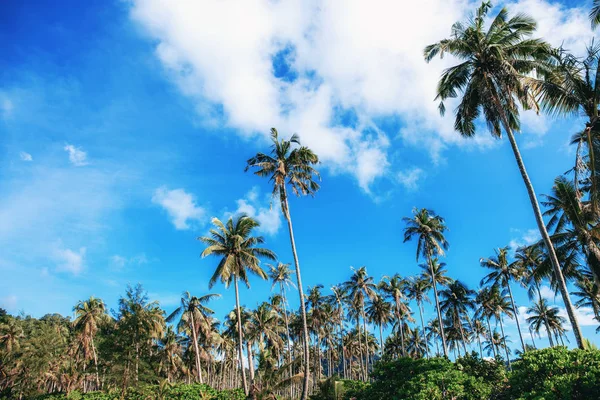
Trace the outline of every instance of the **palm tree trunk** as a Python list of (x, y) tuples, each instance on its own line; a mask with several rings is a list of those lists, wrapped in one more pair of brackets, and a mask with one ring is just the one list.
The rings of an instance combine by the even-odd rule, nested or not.
[(511, 364), (510, 357), (508, 349), (508, 346), (506, 341), (506, 337), (504, 331), (502, 319), (503, 318), (499, 317), (498, 320), (500, 324), (502, 335), (504, 343), (504, 347), (506, 354), (507, 358), (508, 368), (511, 369)]
[(523, 352), (526, 352), (526, 348), (525, 345), (520, 326), (518, 315), (518, 310), (516, 307), (513, 296), (511, 287), (508, 281), (506, 281), (506, 285), (508, 289), (514, 314), (517, 327), (520, 339), (522, 346)]
[(193, 309), (190, 313), (191, 318), (190, 321), (191, 326), (190, 327), (192, 331), (192, 335), (194, 343), (195, 359), (197, 371), (197, 376), (199, 380), (200, 383), (203, 384), (203, 379), (201, 371), (200, 358), (196, 329), (193, 312)]
[(302, 322), (304, 341), (303, 346), (304, 344), (304, 375), (301, 400), (306, 400), (308, 395), (309, 377), (310, 364), (309, 357), (310, 350), (309, 345), (309, 338), (306, 314), (306, 310), (304, 300), (304, 294), (302, 284), (300, 267), (295, 242), (292, 224), (285, 185), (280, 188), (282, 210), (287, 221), (294, 262), (300, 301), (300, 307)]
[(507, 117), (497, 95), (492, 98), (499, 113), (500, 113), (503, 125), (507, 135), (519, 169), (523, 180), (526, 187), (538, 229), (546, 246), (553, 269), (555, 277), (569, 317), (577, 344), (580, 349), (584, 349), (583, 338), (579, 324), (576, 317), (575, 310), (572, 304), (566, 283), (553, 245), (545, 225), (535, 192), (532, 184), (527, 172), (512, 130), (509, 125)]
[[(287, 341), (286, 346), (288, 350), (289, 376), (290, 380), (293, 375), (292, 366), (292, 352), (290, 347), (291, 345), (291, 340), (290, 333), (289, 324), (286, 305), (287, 301), (284, 288), (282, 282), (280, 282), (280, 290), (283, 302), (283, 307), (284, 319), (286, 328)], [(293, 385), (290, 385), (290, 398), (293, 398)]]
[[(549, 339), (550, 346), (553, 347), (553, 342), (550, 333), (550, 329), (549, 324), (546, 313), (543, 315), (544, 321), (548, 335)], [(534, 280), (538, 295), (538, 299), (541, 305), (542, 301), (542, 297), (541, 292), (538, 281), (534, 279)]]
[(356, 323), (356, 327), (358, 338), (359, 364), (360, 372), (359, 377), (364, 376), (364, 369), (363, 360), (364, 362), (363, 353), (363, 349), (361, 336), (360, 325), (360, 319), (358, 315), (357, 314)]
[[(425, 330), (423, 316), (422, 304), (419, 300), (418, 302), (418, 306), (420, 314), (420, 318), (422, 327), (422, 331), (424, 336), (426, 339)], [(427, 340), (425, 339), (425, 346), (426, 358), (428, 359), (430, 358), (429, 354), (428, 343), (427, 345)]]
[(342, 351), (342, 362), (343, 378), (346, 379), (347, 377), (346, 368), (345, 349), (343, 333), (343, 316), (341, 317), (339, 327), (340, 325), (340, 340)]
[(402, 356), (405, 357), (406, 357), (405, 343), (404, 340), (404, 331), (403, 327), (404, 323), (403, 322), (403, 318), (400, 318), (399, 322), (400, 324), (400, 332), (401, 340)]
[(492, 349), (494, 354), (494, 357), (497, 357), (498, 354), (497, 353), (494, 344), (493, 338), (493, 334), (491, 328), (490, 320), (488, 316), (490, 315), (486, 316), (488, 326), (489, 340), (492, 345)]
[(534, 349), (536, 349), (537, 348), (535, 343), (534, 336), (530, 325), (529, 329), (530, 335), (531, 336)]
[(431, 272), (433, 286), (436, 305), (436, 308), (438, 319), (440, 331), (440, 335), (442, 340), (442, 345), (445, 358), (449, 357), (448, 356), (445, 335), (442, 316), (441, 317), (441, 312), (440, 308), (438, 295), (436, 278), (433, 270), (433, 266), (431, 260), (431, 253), (428, 257), (428, 261)]
[(249, 382), (251, 387), (253, 385), (255, 377), (254, 368), (253, 351), (252, 347), (252, 343), (248, 341), (246, 344), (247, 353), (247, 357), (249, 366), (250, 378)]
[(365, 374), (364, 378), (366, 382), (368, 380), (369, 366), (369, 358), (368, 337), (366, 324), (366, 320), (364, 303), (363, 301), (362, 308), (362, 316), (363, 324), (365, 349)]
[(484, 357), (483, 352), (483, 350), (480, 335), (478, 334), (475, 335), (477, 336), (479, 351), (481, 359), (482, 358)]
[(380, 341), (380, 356), (383, 357), (384, 344), (383, 340), (382, 331), (382, 326), (380, 323), (379, 327)]
[(248, 394), (248, 388), (243, 361), (243, 340), (241, 319), (241, 315), (239, 297), (238, 279), (237, 274), (234, 278), (236, 301), (237, 326), (238, 330), (238, 343), (239, 361), (241, 373), (244, 392), (247, 397)]
[(93, 335), (91, 338), (91, 344), (93, 352), (95, 368), (96, 372), (96, 379), (97, 389), (95, 390), (100, 390), (100, 383), (99, 374), (98, 361), (96, 349), (95, 347)]

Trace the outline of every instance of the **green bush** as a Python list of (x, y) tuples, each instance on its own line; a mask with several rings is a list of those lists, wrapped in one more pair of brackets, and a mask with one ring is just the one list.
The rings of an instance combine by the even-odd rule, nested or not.
[(510, 375), (506, 389), (500, 397), (501, 399), (544, 400), (572, 400), (595, 399), (600, 398), (600, 350), (569, 350), (564, 347), (557, 347), (540, 350), (527, 351), (521, 359), (513, 363), (513, 371)]

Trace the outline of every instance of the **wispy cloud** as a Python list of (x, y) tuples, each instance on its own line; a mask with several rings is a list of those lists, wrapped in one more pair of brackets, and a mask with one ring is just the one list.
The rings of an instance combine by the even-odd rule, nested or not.
[(167, 213), (176, 229), (181, 230), (185, 230), (193, 228), (196, 224), (204, 222), (206, 213), (205, 209), (197, 204), (193, 195), (180, 188), (176, 189), (170, 190), (165, 187), (161, 187), (156, 189), (152, 198), (152, 202), (161, 206)]
[(20, 159), (23, 161), (30, 162), (33, 160), (32, 155), (26, 152), (22, 151), (19, 154)]
[(530, 229), (526, 230), (516, 229), (511, 229), (512, 233), (519, 235), (510, 240), (509, 246), (513, 251), (520, 247), (527, 246), (535, 243), (539, 241), (541, 237), (538, 229)]
[(261, 196), (260, 191), (258, 187), (254, 187), (241, 199), (237, 200), (237, 209), (232, 213), (226, 213), (227, 217), (235, 214), (244, 213), (257, 220), (260, 224), (258, 230), (269, 235), (275, 235), (279, 230), (281, 226), (281, 212), (279, 204), (276, 200), (273, 203), (270, 195)]
[(398, 172), (397, 177), (398, 182), (404, 186), (407, 190), (412, 191), (417, 190), (421, 181), (425, 176), (425, 172), (420, 168), (415, 167), (407, 170), (402, 171)]
[(87, 153), (79, 148), (78, 148), (70, 144), (64, 146), (64, 150), (68, 152), (69, 157), (69, 161), (75, 166), (84, 166), (88, 164), (87, 159)]
[(79, 275), (85, 267), (85, 262), (86, 248), (82, 246), (79, 250), (65, 249), (57, 249), (55, 253), (55, 257), (58, 263), (56, 270), (60, 272), (68, 272), (74, 275)]

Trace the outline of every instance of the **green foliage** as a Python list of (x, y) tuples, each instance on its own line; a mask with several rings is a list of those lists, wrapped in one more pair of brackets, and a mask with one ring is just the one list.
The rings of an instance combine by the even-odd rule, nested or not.
[(480, 358), (476, 352), (472, 352), (472, 353), (458, 359), (455, 364), (457, 369), (467, 374), (476, 378), (481, 378), (486, 383), (495, 387), (498, 387), (506, 383), (507, 378), (507, 372), (503, 360), (499, 358), (495, 360), (488, 360)]
[[(169, 400), (173, 399), (182, 400), (196, 400), (200, 399), (213, 400), (244, 400), (245, 396), (241, 389), (219, 391), (214, 389), (207, 385), (197, 384), (181, 384), (172, 386), (152, 385), (148, 385), (137, 388), (129, 388), (124, 396), (124, 400)], [(117, 392), (92, 392), (83, 394), (78, 391), (74, 391), (69, 394), (48, 394), (36, 397), (35, 400), (121, 400), (121, 394)]]
[(594, 350), (568, 350), (565, 346), (527, 352), (521, 358), (513, 364), (513, 371), (510, 375), (507, 388), (501, 397), (503, 399), (519, 399), (570, 400), (598, 398), (600, 391), (600, 351)]

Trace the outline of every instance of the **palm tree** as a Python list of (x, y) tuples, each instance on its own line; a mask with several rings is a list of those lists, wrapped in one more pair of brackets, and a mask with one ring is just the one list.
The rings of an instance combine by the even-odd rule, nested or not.
[[(422, 332), (425, 332), (425, 328), (423, 316), (423, 302), (425, 301), (429, 302), (430, 301), (427, 295), (427, 291), (429, 290), (430, 284), (428, 281), (422, 278), (414, 278), (409, 280), (409, 282), (406, 288), (406, 292), (409, 299), (416, 301), (419, 310), (421, 325)], [(429, 352), (427, 344), (425, 344), (425, 353), (428, 359), (429, 357)]]
[(201, 370), (200, 357), (200, 352), (198, 346), (198, 331), (203, 328), (206, 329), (210, 324), (209, 318), (214, 312), (209, 308), (204, 305), (213, 299), (221, 296), (218, 294), (208, 294), (200, 297), (192, 296), (187, 291), (182, 294), (180, 306), (171, 313), (165, 320), (170, 323), (180, 316), (178, 327), (178, 332), (190, 331), (192, 335), (195, 357), (197, 378), (200, 383), (204, 383)]
[[(271, 290), (277, 285), (279, 286), (283, 307), (282, 312), (286, 330), (286, 346), (288, 350), (289, 377), (292, 378), (292, 360), (291, 341), (289, 323), (287, 309), (286, 287), (295, 287), (291, 279), (293, 272), (290, 268), (290, 264), (286, 264), (278, 262), (276, 266), (267, 264), (270, 269), (269, 276), (272, 282)], [(290, 396), (293, 397), (292, 386), (290, 386)]]
[(512, 310), (514, 310), (517, 327), (523, 351), (525, 351), (525, 345), (522, 334), (518, 317), (518, 310), (515, 304), (511, 286), (510, 283), (511, 279), (520, 280), (520, 270), (515, 268), (515, 264), (509, 264), (508, 259), (509, 247), (505, 247), (495, 250), (496, 255), (486, 259), (480, 259), (481, 266), (488, 268), (492, 270), (489, 274), (482, 279), (481, 284), (493, 284), (504, 288), (508, 291), (512, 307)]
[[(348, 293), (349, 298), (362, 319), (364, 334), (367, 334), (365, 307), (366, 299), (372, 299), (376, 293), (376, 285), (374, 282), (372, 277), (368, 276), (366, 268), (363, 266), (357, 269), (352, 268), (353, 273), (349, 281), (343, 283), (343, 287)], [(367, 341), (367, 337), (365, 335), (365, 348), (364, 380), (367, 379), (369, 364), (369, 353)], [(360, 330), (359, 332), (359, 341), (360, 339)]]
[(434, 260), (434, 256), (443, 256), (449, 245), (445, 238), (444, 233), (447, 229), (444, 219), (429, 209), (414, 209), (412, 218), (405, 217), (403, 220), (406, 224), (404, 232), (404, 243), (414, 238), (417, 238), (417, 247), (416, 256), (417, 262), (421, 256), (426, 260), (433, 289), (441, 337), (444, 356), (448, 357), (442, 317), (439, 306), (437, 286), (438, 281), (436, 275)]
[(575, 186), (563, 176), (555, 178), (552, 195), (547, 195), (543, 205), (548, 208), (544, 215), (550, 216), (548, 223), (548, 229), (554, 228), (553, 240), (570, 249), (574, 249), (585, 256), (589, 268), (597, 284), (600, 284), (600, 247), (598, 243), (600, 236), (597, 228), (598, 216), (589, 205), (582, 204), (579, 200)]
[(475, 308), (475, 304), (473, 298), (475, 295), (475, 291), (467, 287), (466, 285), (459, 281), (454, 281), (448, 285), (447, 288), (440, 291), (440, 295), (441, 299), (440, 304), (441, 311), (449, 317), (449, 318), (458, 329), (461, 337), (465, 354), (467, 352), (466, 348), (467, 336), (464, 329), (462, 321), (463, 317), (467, 320), (469, 325), (472, 325), (468, 314)]
[(163, 338), (161, 338), (158, 344), (161, 360), (164, 360), (166, 364), (165, 368), (167, 372), (167, 381), (171, 382), (173, 375), (177, 373), (181, 359), (181, 355), (182, 351), (181, 346), (181, 342), (182, 338), (174, 331), (172, 326), (168, 326)]
[(343, 306), (347, 299), (347, 295), (345, 291), (342, 287), (338, 286), (332, 286), (331, 290), (333, 294), (329, 297), (329, 301), (334, 311), (337, 315), (335, 317), (339, 325), (339, 333), (341, 350), (342, 362), (343, 378), (346, 379), (346, 356), (345, 358), (346, 351), (344, 345), (343, 334), (344, 336), (344, 322), (345, 318), (344, 311), (344, 306)]
[[(293, 193), (298, 196), (303, 195), (314, 195), (319, 188), (319, 184), (314, 180), (313, 176), (319, 177), (318, 171), (314, 167), (319, 161), (318, 156), (307, 147), (301, 145), (298, 136), (294, 134), (289, 140), (279, 140), (277, 130), (272, 127), (271, 132), (272, 144), (270, 154), (258, 153), (247, 161), (246, 171), (250, 168), (256, 168), (255, 174), (261, 177), (268, 177), (273, 186), (273, 196), (279, 196), (281, 209), (287, 221), (294, 262), (300, 301), (300, 309), (303, 326), (304, 344), (304, 379), (301, 400), (306, 400), (308, 393), (310, 363), (309, 358), (309, 339), (300, 267), (295, 242), (288, 200), (287, 185), (289, 185)], [(293, 145), (300, 146), (292, 149)]]
[(397, 319), (397, 325), (400, 329), (400, 338), (401, 342), (402, 356), (406, 356), (406, 352), (404, 340), (404, 319), (406, 319), (414, 321), (410, 315), (410, 309), (407, 304), (403, 301), (406, 297), (404, 293), (407, 287), (408, 282), (397, 274), (392, 277), (384, 276), (379, 286), (380, 290), (388, 296), (393, 302), (394, 313)]
[(574, 285), (578, 290), (571, 293), (580, 298), (575, 304), (577, 308), (583, 308), (581, 307), (591, 308), (597, 321), (600, 322), (600, 292), (597, 285), (593, 281), (587, 274), (583, 274), (575, 281)]
[(458, 96), (459, 92), (463, 94), (459, 105), (456, 109), (455, 129), (464, 137), (473, 137), (476, 130), (475, 122), (482, 112), (491, 133), (494, 137), (501, 138), (503, 129), (508, 138), (520, 172), (527, 190), (539, 231), (546, 246), (573, 329), (579, 347), (583, 348), (582, 336), (553, 244), (546, 229), (534, 189), (527, 172), (514, 135), (520, 129), (519, 120), (519, 107), (527, 108), (538, 107), (530, 89), (531, 84), (525, 83), (527, 75), (546, 68), (550, 45), (539, 39), (530, 38), (536, 28), (536, 22), (527, 16), (519, 14), (509, 19), (507, 9), (503, 7), (488, 26), (486, 17), (492, 5), (484, 1), (467, 25), (458, 22), (453, 25), (451, 37), (426, 47), (424, 53), (427, 63), (438, 55), (442, 57), (448, 53), (460, 59), (461, 63), (444, 71), (439, 82), (436, 98), (441, 100), (440, 107), (441, 114), (445, 112), (444, 100)]
[(383, 354), (383, 350), (384, 346), (382, 330), (392, 321), (392, 307), (390, 303), (386, 302), (384, 298), (380, 295), (376, 294), (370, 302), (366, 310), (366, 314), (370, 322), (376, 324), (379, 329), (381, 357)]
[(217, 218), (212, 218), (212, 224), (216, 227), (210, 230), (210, 235), (197, 238), (208, 246), (201, 253), (202, 258), (213, 255), (221, 258), (214, 273), (209, 282), (211, 288), (219, 279), (228, 288), (233, 280), (235, 289), (238, 332), (238, 347), (244, 392), (248, 395), (248, 388), (243, 363), (243, 334), (241, 324), (241, 318), (238, 281), (242, 280), (249, 288), (248, 272), (252, 273), (263, 279), (267, 279), (267, 275), (260, 266), (259, 258), (276, 259), (275, 254), (270, 250), (257, 246), (264, 243), (264, 239), (259, 236), (252, 236), (253, 230), (261, 225), (258, 222), (243, 214), (235, 218), (230, 217), (225, 225)]
[(553, 346), (552, 333), (549, 323), (549, 319), (552, 318), (549, 314), (555, 314), (552, 316), (556, 317), (559, 311), (557, 307), (550, 307), (545, 299), (541, 298), (538, 302), (534, 303), (527, 311), (529, 316), (526, 320), (530, 325), (531, 329), (539, 335), (542, 325), (544, 325), (546, 329), (548, 335), (550, 346)]
[(423, 354), (427, 354), (427, 342), (425, 336), (421, 330), (417, 326), (413, 329), (409, 329), (408, 333), (407, 349), (410, 356), (414, 358), (422, 358)]
[(89, 354), (88, 348), (91, 347), (96, 373), (96, 384), (98, 389), (100, 389), (100, 384), (98, 364), (98, 358), (94, 338), (98, 330), (100, 324), (108, 319), (108, 315), (106, 313), (106, 306), (102, 300), (92, 296), (87, 300), (83, 301), (79, 301), (73, 309), (76, 317), (74, 321), (75, 329), (81, 333), (83, 347), (86, 354)]

